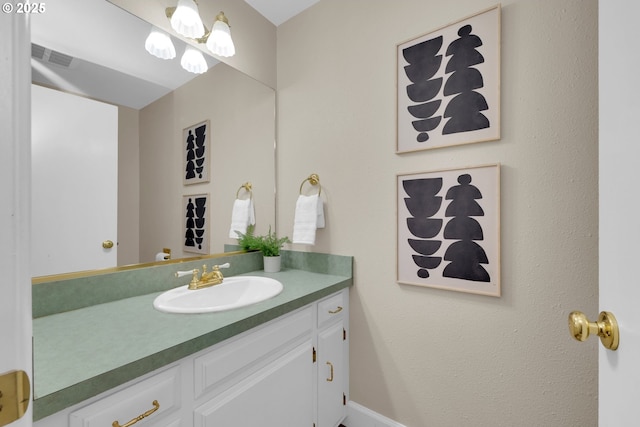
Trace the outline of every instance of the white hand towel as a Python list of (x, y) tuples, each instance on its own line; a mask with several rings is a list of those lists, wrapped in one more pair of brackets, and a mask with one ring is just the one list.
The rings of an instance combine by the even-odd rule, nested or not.
[(297, 201), (294, 219), (293, 243), (307, 244), (311, 245), (315, 244), (316, 230), (325, 226), (323, 203), (322, 199), (317, 195), (308, 196), (300, 195)]
[(231, 224), (229, 234), (229, 238), (239, 238), (237, 232), (245, 234), (249, 224), (255, 224), (255, 212), (252, 200), (250, 199), (235, 199), (232, 212)]

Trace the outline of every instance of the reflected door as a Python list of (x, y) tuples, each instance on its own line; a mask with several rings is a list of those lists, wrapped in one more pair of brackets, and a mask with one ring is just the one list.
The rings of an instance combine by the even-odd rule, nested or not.
[(115, 106), (43, 87), (32, 85), (32, 237), (31, 265), (33, 276), (39, 276), (117, 266), (117, 180), (118, 110)]

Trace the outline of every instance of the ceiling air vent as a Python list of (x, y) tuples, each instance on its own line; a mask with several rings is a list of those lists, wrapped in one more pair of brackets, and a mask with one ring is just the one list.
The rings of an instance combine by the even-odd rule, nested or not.
[(31, 47), (32, 51), (31, 52), (31, 56), (37, 59), (43, 60), (44, 58), (45, 53), (46, 49), (40, 45), (34, 44), (32, 42)]
[(49, 63), (66, 68), (69, 68), (72, 64), (74, 59), (73, 57), (44, 47), (36, 44), (32, 43), (32, 57), (47, 63)]
[(50, 63), (56, 64), (68, 68), (73, 60), (73, 57), (54, 51), (50, 51), (49, 60)]

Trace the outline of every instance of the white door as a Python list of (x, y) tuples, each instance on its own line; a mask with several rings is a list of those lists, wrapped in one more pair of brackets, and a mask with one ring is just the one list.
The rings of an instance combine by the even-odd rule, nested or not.
[[(13, 3), (8, 1), (3, 7), (3, 12), (0, 16), (0, 90), (0, 296), (0, 377), (7, 378), (6, 373), (13, 371), (22, 371), (32, 378), (31, 367), (32, 353), (31, 342), (32, 330), (31, 293), (29, 265), (30, 175), (29, 165), (30, 117), (30, 82), (29, 61), (30, 51), (28, 25), (28, 15), (8, 13)], [(32, 413), (30, 404), (25, 415), (10, 425), (17, 427), (31, 426)], [(0, 422), (12, 406), (5, 389), (0, 400), (3, 409), (0, 413)]]
[(47, 88), (33, 85), (32, 90), (31, 117), (32, 121), (32, 221), (31, 225), (32, 243), (32, 276), (38, 276), (111, 267), (117, 266), (117, 199), (118, 111), (116, 106)]
[(638, 425), (640, 417), (637, 410), (640, 397), (640, 284), (638, 267), (640, 263), (640, 110), (640, 53), (637, 22), (640, 17), (640, 2), (636, 0), (607, 0), (599, 2), (599, 188), (599, 287), (600, 309), (612, 312), (616, 317), (620, 327), (620, 343), (616, 352), (599, 348), (599, 427), (614, 427)]

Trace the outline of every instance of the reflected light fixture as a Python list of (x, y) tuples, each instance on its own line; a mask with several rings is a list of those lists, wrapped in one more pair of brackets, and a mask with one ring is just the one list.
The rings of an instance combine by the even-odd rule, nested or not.
[(145, 49), (152, 55), (162, 59), (171, 59), (175, 58), (176, 54), (175, 48), (169, 36), (163, 32), (154, 27), (152, 27), (151, 31), (145, 42)]
[(206, 46), (210, 51), (219, 56), (226, 57), (232, 57), (235, 53), (235, 47), (231, 37), (229, 24), (227, 19), (223, 12), (220, 12), (216, 17), (213, 27), (206, 40)]
[(178, 34), (190, 38), (195, 39), (203, 37), (205, 33), (205, 29), (201, 18), (198, 11), (198, 7), (195, 0), (178, 0), (178, 3), (170, 18), (171, 26)]
[(200, 74), (204, 73), (208, 70), (208, 66), (202, 52), (194, 48), (187, 46), (183, 55), (181, 59), (181, 66), (186, 70), (193, 73)]
[[(165, 13), (175, 31), (185, 37), (199, 43), (204, 43), (208, 50), (217, 56), (228, 57), (235, 55), (235, 47), (230, 32), (230, 28), (228, 20), (222, 11), (216, 16), (211, 32), (204, 26), (198, 12), (198, 7), (195, 0), (178, 0), (178, 6), (165, 8)], [(153, 26), (151, 31), (145, 42), (145, 48), (150, 54), (163, 59), (173, 59), (176, 55), (175, 48), (169, 36)], [(192, 47), (187, 46), (181, 60), (181, 67), (190, 72), (200, 74), (208, 71), (208, 65), (201, 51)]]

